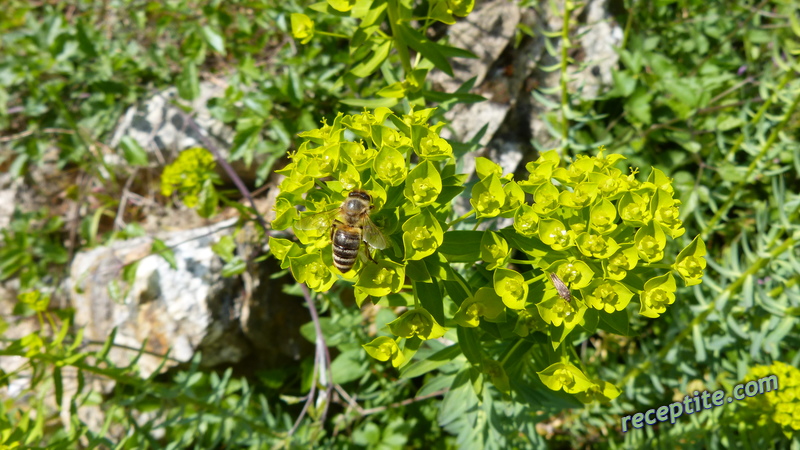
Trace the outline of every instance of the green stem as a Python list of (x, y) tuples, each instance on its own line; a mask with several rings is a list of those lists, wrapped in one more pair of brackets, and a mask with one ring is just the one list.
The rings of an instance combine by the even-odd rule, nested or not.
[(534, 261), (528, 260), (523, 260), (513, 259), (514, 258), (510, 259), (509, 260), (510, 263), (521, 264), (527, 264), (531, 265), (536, 264)]
[(526, 284), (531, 284), (539, 280), (544, 278), (546, 274), (543, 271), (543, 273), (529, 280), (525, 281)]
[(646, 264), (642, 265), (643, 267), (654, 268), (672, 269), (672, 265), (668, 264), (658, 263), (653, 263), (651, 264)]
[(515, 341), (511, 348), (507, 351), (505, 355), (500, 362), (501, 365), (505, 367), (505, 365), (509, 357), (513, 354), (514, 354), (515, 349), (521, 345), (524, 341), (525, 340), (520, 338)]
[(561, 39), (561, 72), (560, 77), (561, 101), (562, 140), (565, 149), (567, 146), (569, 129), (569, 125), (567, 117), (567, 109), (569, 102), (568, 88), (567, 84), (568, 76), (568, 52), (571, 46), (569, 34), (569, 28), (570, 18), (573, 6), (571, 1), (564, 2), (564, 9), (562, 30)]
[(453, 226), (466, 219), (470, 216), (476, 213), (475, 209), (473, 209), (451, 222), (447, 224), (447, 229), (451, 229)]
[(481, 219), (478, 219), (475, 225), (472, 230), (473, 231), (477, 230), (478, 226), (482, 223), (483, 219), (484, 218), (479, 218)]
[(314, 33), (318, 35), (322, 35), (329, 36), (337, 38), (346, 39), (350, 39), (350, 37), (341, 34), (322, 31), (318, 30), (314, 30)]

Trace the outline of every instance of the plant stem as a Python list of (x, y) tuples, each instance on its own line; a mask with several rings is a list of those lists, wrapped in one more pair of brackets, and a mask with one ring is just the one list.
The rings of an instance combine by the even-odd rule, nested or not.
[(569, 58), (568, 53), (571, 45), (569, 37), (569, 28), (570, 18), (573, 6), (572, 1), (565, 1), (564, 6), (563, 23), (561, 37), (561, 71), (560, 78), (561, 100), (561, 113), (563, 149), (567, 147), (569, 131), (569, 125), (567, 117), (567, 109), (569, 104), (568, 85), (567, 87), (568, 73), (567, 74)]
[(520, 264), (528, 264), (530, 265), (535, 264), (534, 261), (528, 260), (509, 259), (510, 264), (511, 263)]
[(475, 214), (475, 210), (473, 209), (451, 222), (447, 224), (447, 229), (449, 229), (453, 227), (453, 226), (466, 219), (470, 216), (474, 214)]

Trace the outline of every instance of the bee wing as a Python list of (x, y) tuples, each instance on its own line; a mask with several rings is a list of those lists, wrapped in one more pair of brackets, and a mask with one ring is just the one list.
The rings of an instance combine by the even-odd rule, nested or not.
[(321, 212), (302, 217), (295, 225), (295, 228), (302, 230), (316, 230), (330, 227), (333, 221), (339, 213), (339, 208)]
[(372, 247), (378, 249), (384, 249), (388, 247), (388, 242), (386, 237), (374, 223), (367, 217), (364, 218), (362, 229), (363, 233), (363, 240)]
[(566, 301), (570, 301), (572, 299), (570, 290), (566, 284), (554, 273), (549, 273), (549, 276), (554, 285), (559, 296)]

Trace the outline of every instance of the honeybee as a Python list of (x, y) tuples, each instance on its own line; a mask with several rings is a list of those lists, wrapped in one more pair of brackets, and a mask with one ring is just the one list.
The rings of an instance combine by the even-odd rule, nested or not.
[(557, 274), (553, 273), (549, 273), (549, 276), (559, 296), (567, 302), (571, 301), (572, 298), (570, 290), (566, 284), (559, 278)]
[[(304, 217), (296, 224), (296, 228), (303, 230), (321, 229), (331, 227), (331, 236), (333, 260), (334, 266), (343, 273), (350, 271), (355, 263), (360, 249), (360, 244), (362, 240), (375, 249), (384, 249), (388, 247), (387, 239), (369, 218), (369, 212), (373, 208), (371, 195), (362, 190), (352, 190), (339, 208)], [(368, 257), (371, 259), (368, 249), (365, 249)]]

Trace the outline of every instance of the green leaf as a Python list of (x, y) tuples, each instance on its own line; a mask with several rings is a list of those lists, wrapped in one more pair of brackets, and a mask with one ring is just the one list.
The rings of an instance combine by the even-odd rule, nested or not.
[(400, 370), (399, 378), (408, 379), (423, 375), (451, 362), (462, 353), (460, 345), (452, 345), (437, 352), (423, 360), (411, 364)]
[(191, 101), (197, 98), (200, 94), (198, 70), (196, 64), (191, 61), (187, 61), (183, 67), (183, 71), (178, 76), (176, 82), (179, 94), (181, 98)]
[(367, 373), (369, 366), (365, 360), (365, 353), (360, 347), (343, 352), (336, 357), (331, 364), (331, 368), (332, 382), (336, 384), (344, 384), (359, 379)]
[(211, 28), (211, 27), (207, 25), (202, 28), (202, 34), (207, 44), (211, 47), (218, 53), (224, 56), (226, 55), (224, 37)]
[(473, 328), (457, 327), (458, 342), (464, 355), (465, 355), (468, 361), (474, 365), (480, 365), (483, 358), (482, 357), (482, 348), (478, 336), (478, 332)]
[(172, 269), (177, 269), (177, 262), (175, 258), (173, 250), (167, 246), (162, 240), (158, 239), (154, 239), (151, 248), (151, 253), (156, 254), (162, 257), (169, 264)]
[(222, 268), (221, 274), (224, 278), (235, 276), (242, 274), (246, 270), (247, 266), (245, 261), (241, 257), (237, 256), (232, 260), (226, 263)]
[(481, 242), (484, 233), (480, 231), (456, 230), (444, 232), (444, 239), (438, 250), (450, 262), (474, 262), (480, 259)]
[(121, 140), (120, 145), (123, 151), (123, 158), (130, 164), (136, 166), (141, 166), (143, 167), (148, 165), (148, 155), (144, 148), (141, 147), (137, 141), (130, 136), (125, 135)]
[(208, 218), (212, 217), (216, 215), (219, 201), (219, 196), (211, 180), (204, 181), (202, 189), (200, 191), (198, 201), (198, 213), (201, 217)]
[(219, 241), (211, 246), (212, 251), (223, 259), (223, 261), (227, 262), (231, 261), (234, 257), (234, 250), (236, 249), (236, 245), (232, 235), (226, 235), (221, 237)]
[(453, 73), (451, 65), (441, 50), (441, 46), (431, 41), (417, 31), (405, 24), (398, 24), (395, 29), (397, 30), (398, 34), (395, 38), (424, 56), (427, 59), (432, 62), (434, 66), (452, 77)]
[(623, 310), (621, 311), (617, 311), (611, 314), (603, 313), (600, 314), (600, 321), (599, 328), (606, 330), (619, 335), (628, 337), (638, 335), (631, 330), (629, 322), (629, 316), (627, 310)]
[(379, 68), (382, 63), (386, 60), (392, 47), (392, 40), (383, 40), (379, 42), (373, 42), (370, 55), (366, 58), (354, 66), (349, 72), (359, 78), (364, 78), (370, 75)]
[(434, 278), (431, 283), (413, 282), (413, 286), (414, 294), (421, 304), (434, 318), (438, 323), (443, 324), (445, 323), (444, 303), (443, 294), (435, 278)]

